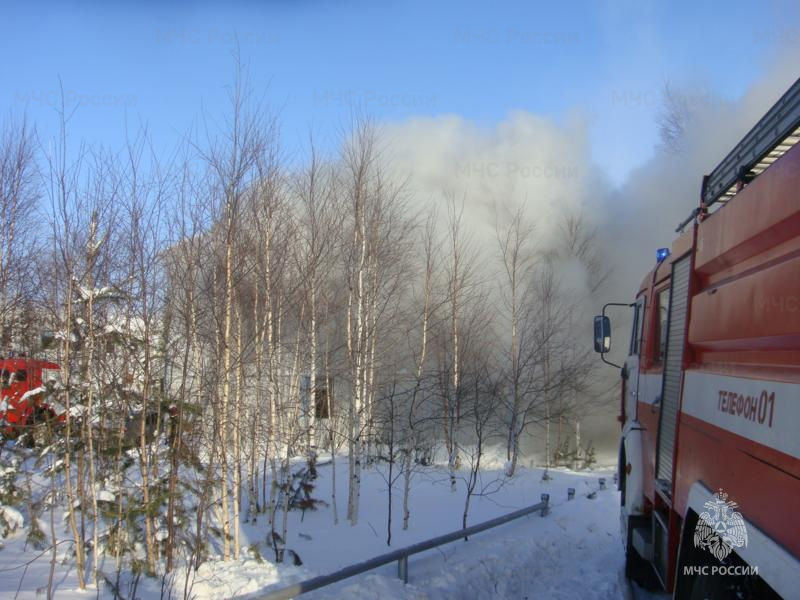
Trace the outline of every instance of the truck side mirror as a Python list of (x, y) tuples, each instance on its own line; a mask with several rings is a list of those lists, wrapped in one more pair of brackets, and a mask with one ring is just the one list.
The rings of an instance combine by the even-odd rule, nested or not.
[(606, 316), (594, 316), (594, 351), (600, 353), (606, 353), (610, 351), (611, 334), (610, 319)]

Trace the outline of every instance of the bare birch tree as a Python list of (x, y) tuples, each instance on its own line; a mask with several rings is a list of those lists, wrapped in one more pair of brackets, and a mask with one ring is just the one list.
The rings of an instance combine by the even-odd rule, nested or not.
[(504, 355), (508, 357), (506, 372), (507, 387), (510, 397), (506, 403), (509, 407), (510, 418), (508, 422), (507, 451), (508, 466), (505, 473), (510, 477), (515, 473), (519, 452), (519, 437), (525, 425), (523, 412), (527, 398), (531, 391), (525, 379), (532, 366), (530, 359), (530, 344), (535, 342), (525, 329), (525, 315), (531, 300), (529, 292), (535, 254), (532, 246), (534, 227), (526, 218), (524, 209), (522, 204), (515, 209), (506, 208), (502, 216), (504, 224), (500, 224), (500, 215), (496, 214), (495, 235), (498, 243), (504, 278), (502, 288), (502, 300), (508, 320), (509, 348)]
[(24, 313), (18, 309), (25, 305), (26, 283), (31, 281), (32, 273), (21, 267), (29, 261), (31, 252), (35, 246), (32, 237), (32, 228), (40, 190), (36, 176), (35, 145), (34, 132), (25, 119), (19, 120), (11, 118), (5, 123), (0, 135), (0, 234), (0, 332), (0, 347), (8, 352), (16, 341), (24, 349), (31, 339), (20, 339), (25, 330), (21, 327)]
[(442, 423), (452, 491), (456, 492), (456, 471), (460, 465), (457, 430), (461, 407), (461, 356), (464, 344), (461, 333), (463, 314), (466, 305), (471, 301), (476, 281), (476, 269), (477, 257), (475, 248), (463, 226), (464, 202), (457, 202), (454, 192), (447, 192), (447, 227), (446, 242), (447, 252), (444, 266), (447, 291), (447, 311), (449, 322), (449, 339), (444, 343), (445, 355), (444, 360), (448, 377), (442, 381)]

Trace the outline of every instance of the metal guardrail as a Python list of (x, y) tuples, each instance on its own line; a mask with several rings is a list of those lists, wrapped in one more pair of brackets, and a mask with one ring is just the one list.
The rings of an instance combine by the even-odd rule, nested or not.
[(527, 507), (497, 518), (402, 548), (344, 568), (338, 571), (299, 582), (269, 592), (263, 595), (254, 597), (247, 596), (248, 600), (288, 600), (302, 594), (343, 580), (393, 562), (398, 561), (398, 577), (408, 583), (408, 557), (506, 523), (538, 511), (542, 517), (547, 516), (549, 509), (549, 494), (542, 493), (540, 503)]

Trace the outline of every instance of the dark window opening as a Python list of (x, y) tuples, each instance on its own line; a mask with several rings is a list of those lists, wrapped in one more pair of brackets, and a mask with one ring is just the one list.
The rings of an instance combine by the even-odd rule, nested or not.
[(332, 380), (328, 380), (328, 385), (325, 387), (318, 387), (314, 390), (315, 416), (316, 419), (329, 419), (333, 408)]
[(23, 382), (27, 381), (27, 374), (26, 370), (21, 369), (16, 371), (15, 376), (14, 378), (15, 382)]
[(657, 344), (655, 358), (656, 362), (661, 362), (665, 354), (667, 339), (667, 332), (668, 310), (670, 298), (670, 289), (666, 288), (658, 292), (657, 297), (657, 311), (656, 334), (655, 338)]

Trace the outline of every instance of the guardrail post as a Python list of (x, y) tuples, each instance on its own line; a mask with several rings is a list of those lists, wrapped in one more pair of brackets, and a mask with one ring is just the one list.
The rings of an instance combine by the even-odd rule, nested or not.
[(606, 489), (606, 480), (604, 477), (600, 477), (602, 478), (599, 478), (599, 489), (602, 490)]
[(549, 497), (550, 497), (548, 493), (541, 493), (541, 501), (544, 505), (541, 509), (541, 516), (543, 517), (547, 515), (549, 511), (548, 509), (549, 501)]
[(567, 499), (569, 500), (573, 500), (575, 496), (575, 488), (571, 487), (570, 486), (567, 490)]
[(398, 559), (398, 576), (406, 585), (408, 582), (408, 556), (404, 556)]

